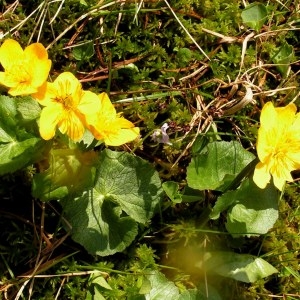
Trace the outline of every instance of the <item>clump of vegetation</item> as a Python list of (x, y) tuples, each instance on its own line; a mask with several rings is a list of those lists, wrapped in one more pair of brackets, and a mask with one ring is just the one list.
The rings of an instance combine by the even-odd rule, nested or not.
[[(49, 78), (33, 91), (22, 93), (10, 83), (23, 74), (17, 56), (0, 49), (1, 74), (0, 119), (0, 164), (1, 222), (0, 265), (1, 299), (172, 299), (268, 299), (278, 297), (296, 300), (299, 296), (299, 233), (300, 211), (297, 154), (293, 156), (292, 176), (293, 182), (281, 187), (276, 179), (287, 179), (287, 172), (268, 170), (273, 179), (265, 187), (257, 174), (257, 137), (264, 126), (270, 130), (268, 144), (275, 143), (274, 128), (280, 137), (280, 120), (284, 121), (283, 110), (290, 110), (289, 119), (295, 119), (295, 124), (285, 126), (292, 133), (287, 140), (297, 140), (298, 113), (292, 111), (299, 105), (299, 5), (291, 1), (232, 2), (183, 0), (177, 1), (135, 1), (40, 0), (36, 1), (3, 1), (0, 24), (2, 43), (12, 39), (23, 49), (41, 43), (45, 50), (35, 50), (45, 65), (51, 59)], [(80, 103), (94, 103), (93, 109), (80, 107), (70, 123), (67, 113)], [(268, 108), (274, 112), (268, 126), (263, 120), (263, 114)], [(57, 104), (63, 103), (63, 119), (55, 118)], [(68, 93), (64, 79), (74, 88), (74, 93)], [(60, 87), (53, 98), (50, 87)], [(284, 149), (286, 157), (294, 149), (290, 146)], [(81, 97), (85, 92), (89, 95), (88, 100)]]

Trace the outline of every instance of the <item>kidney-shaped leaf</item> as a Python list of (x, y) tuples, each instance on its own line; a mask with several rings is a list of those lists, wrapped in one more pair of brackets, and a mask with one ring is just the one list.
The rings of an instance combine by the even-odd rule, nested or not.
[(150, 164), (140, 158), (124, 152), (116, 152), (109, 150), (105, 150), (100, 153), (98, 162), (94, 165), (96, 169), (95, 179), (95, 183), (93, 187), (87, 190), (80, 196), (74, 199), (70, 199), (70, 197), (65, 197), (61, 202), (65, 212), (66, 218), (72, 227), (72, 238), (77, 242), (84, 246), (90, 253), (104, 256), (113, 254), (124, 250), (133, 240), (137, 234), (137, 222), (146, 222), (152, 217), (157, 206), (160, 200), (162, 191), (161, 184), (158, 174)]
[(238, 174), (254, 159), (254, 155), (242, 148), (239, 142), (227, 142), (223, 141), (221, 142), (213, 142), (209, 144), (197, 155), (193, 158), (187, 169), (187, 179), (188, 185), (192, 188), (202, 190), (209, 189), (223, 191), (230, 184), (237, 174)]
[(133, 240), (137, 234), (137, 224), (134, 220), (127, 216), (121, 216), (122, 211), (121, 208), (112, 202), (104, 199), (104, 196), (93, 189), (85, 192), (81, 196), (74, 199), (69, 199), (65, 198), (62, 202), (66, 218), (72, 227), (72, 239), (84, 246), (89, 253), (104, 256), (123, 251)]

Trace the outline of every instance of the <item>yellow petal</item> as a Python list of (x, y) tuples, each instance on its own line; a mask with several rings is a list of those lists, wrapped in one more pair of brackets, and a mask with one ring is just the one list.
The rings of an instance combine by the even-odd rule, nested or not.
[(22, 48), (19, 43), (14, 40), (10, 39), (6, 39), (0, 48), (0, 62), (5, 70), (11, 66), (11, 65), (15, 63), (16, 59), (21, 60), (19, 59), (23, 59), (23, 57), (24, 53)]
[(292, 125), (287, 133), (291, 140), (300, 142), (300, 113), (297, 113), (295, 116), (294, 121)]
[(293, 124), (295, 119), (295, 115), (297, 108), (294, 103), (291, 103), (284, 107), (282, 107), (276, 108), (277, 115), (276, 132), (276, 136), (280, 138), (282, 136), (280, 135), (285, 135), (287, 131)]
[(275, 186), (281, 191), (282, 191), (284, 186), (286, 182), (286, 180), (285, 179), (281, 177), (273, 176), (273, 181)]
[(64, 111), (60, 122), (58, 126), (60, 131), (67, 134), (73, 141), (77, 141), (81, 139), (84, 133), (85, 129), (83, 125), (81, 116), (77, 115), (72, 111), (68, 112)]
[(104, 140), (105, 137), (103, 132), (101, 132), (98, 130), (92, 125), (88, 125), (87, 127), (90, 132), (92, 133), (95, 138), (96, 139), (101, 141)]
[(272, 152), (274, 147), (275, 147), (276, 142), (273, 138), (272, 140), (272, 135), (271, 131), (266, 131), (265, 128), (261, 127), (258, 132), (257, 144), (256, 147), (258, 156), (261, 162), (265, 162), (268, 158)]
[(296, 152), (291, 152), (287, 153), (287, 160), (288, 158), (291, 162), (292, 160), (292, 167), (290, 171), (296, 170), (300, 169), (300, 149)]
[(0, 84), (5, 85), (3, 82), (5, 81), (5, 72), (0, 72)]
[(101, 104), (101, 112), (102, 110), (104, 114), (109, 115), (112, 117), (115, 117), (116, 115), (116, 111), (107, 94), (103, 92), (99, 95), (98, 96), (100, 100)]
[(104, 139), (105, 144), (109, 146), (119, 146), (132, 141), (136, 139), (139, 135), (140, 132), (138, 127), (133, 127), (135, 128), (127, 129), (120, 129), (117, 134), (114, 135), (114, 134), (109, 135), (105, 138)]
[(8, 93), (13, 96), (26, 95), (30, 95), (36, 92), (37, 90), (37, 88), (30, 85), (26, 83), (19, 83), (17, 86), (13, 87), (8, 90)]
[(47, 83), (41, 86), (38, 90), (33, 96), (36, 100), (40, 101), (40, 104), (44, 106), (52, 105), (50, 104), (55, 100), (58, 95), (58, 92), (57, 87), (54, 83), (48, 82)]
[(47, 51), (44, 46), (40, 43), (33, 43), (25, 48), (24, 53), (25, 58), (31, 61), (33, 61), (37, 59), (40, 60), (46, 60), (48, 59), (48, 55)]
[(46, 81), (48, 77), (51, 67), (51, 61), (49, 60), (43, 60), (41, 61), (36, 61), (36, 62), (32, 67), (32, 85), (38, 88), (39, 87), (43, 85)]
[(33, 98), (39, 101), (45, 97), (45, 95), (47, 87), (47, 82), (44, 82), (37, 90), (37, 92), (31, 95)]
[(267, 165), (260, 162), (256, 165), (254, 172), (253, 179), (254, 182), (259, 188), (264, 189), (269, 182), (270, 182), (271, 176), (267, 167)]
[(260, 126), (266, 130), (267, 131), (273, 129), (275, 125), (276, 126), (277, 119), (277, 114), (274, 107), (272, 102), (270, 101), (263, 106), (260, 117)]
[(40, 117), (39, 128), (41, 137), (46, 140), (49, 140), (54, 137), (56, 131), (56, 127), (57, 125), (60, 121), (62, 112), (63, 112), (62, 107), (59, 105), (54, 105), (47, 107), (43, 108)]
[(58, 76), (54, 82), (54, 84), (59, 92), (60, 95), (63, 96), (71, 95), (75, 104), (78, 104), (81, 97), (82, 88), (81, 84), (77, 78), (70, 72), (63, 72)]
[(115, 122), (117, 123), (119, 127), (124, 129), (129, 128), (133, 128), (134, 126), (134, 124), (128, 120), (122, 117), (118, 118), (117, 118)]
[(83, 114), (87, 116), (89, 115), (93, 115), (99, 112), (101, 108), (101, 104), (99, 100), (99, 97), (94, 93), (90, 91), (83, 91), (82, 94), (82, 96), (78, 105), (78, 110)]

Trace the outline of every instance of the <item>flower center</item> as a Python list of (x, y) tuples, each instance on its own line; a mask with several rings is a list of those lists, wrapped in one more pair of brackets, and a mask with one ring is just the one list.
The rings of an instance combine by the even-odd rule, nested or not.
[(66, 110), (72, 109), (73, 107), (73, 99), (71, 95), (65, 95), (65, 97), (61, 98), (60, 101)]
[(71, 91), (70, 92), (71, 85), (69, 81), (65, 81), (67, 82), (59, 82), (59, 90), (58, 88), (59, 94), (55, 97), (54, 101), (55, 101), (62, 104), (64, 108), (64, 109), (68, 111), (73, 109), (74, 107), (74, 100)]

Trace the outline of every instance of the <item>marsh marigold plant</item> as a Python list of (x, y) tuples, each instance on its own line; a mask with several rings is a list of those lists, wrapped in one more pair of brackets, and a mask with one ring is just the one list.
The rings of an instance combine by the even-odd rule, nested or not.
[(81, 139), (87, 126), (86, 121), (91, 120), (90, 115), (94, 115), (96, 111), (100, 111), (100, 102), (98, 96), (92, 92), (83, 90), (80, 82), (71, 72), (62, 72), (53, 83), (47, 82), (43, 89), (34, 96), (44, 108), (42, 110), (39, 123), (41, 137), (46, 140), (53, 138), (56, 132), (57, 127), (61, 133), (66, 134), (74, 141), (77, 141)]
[(0, 62), (4, 70), (5, 71), (0, 72), (0, 84), (8, 88), (8, 93), (13, 96), (26, 95), (30, 95), (38, 92), (39, 88), (46, 82), (51, 66), (51, 60), (48, 59), (48, 53), (42, 44), (38, 43), (34, 43), (30, 45), (23, 50), (17, 41), (10, 39), (6, 39), (0, 48)]
[(281, 191), (286, 181), (292, 181), (291, 171), (300, 169), (300, 113), (296, 113), (297, 109), (296, 105), (291, 103), (284, 107), (275, 108), (271, 102), (267, 102), (263, 107), (260, 118), (260, 127), (258, 133), (257, 148), (257, 152), (260, 162), (256, 165), (253, 178), (254, 182), (262, 189), (269, 183), (272, 175), (275, 186)]

